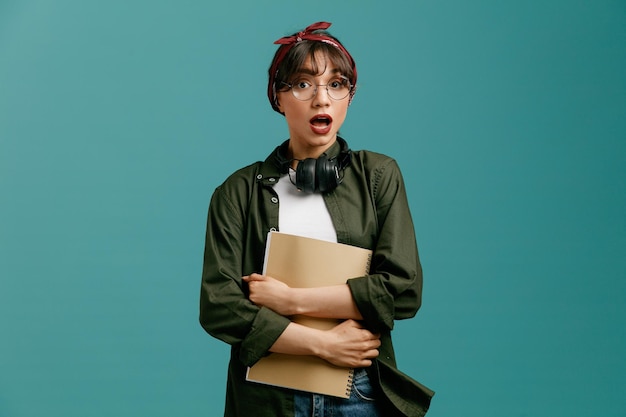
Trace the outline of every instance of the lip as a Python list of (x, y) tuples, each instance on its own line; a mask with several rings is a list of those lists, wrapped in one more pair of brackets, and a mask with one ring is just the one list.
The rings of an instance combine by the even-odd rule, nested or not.
[[(327, 114), (317, 114), (310, 119), (310, 127), (313, 132), (317, 134), (326, 134), (330, 131), (332, 126), (333, 120), (331, 116)], [(313, 123), (317, 120), (322, 118), (328, 120), (328, 124), (322, 124), (320, 125)]]

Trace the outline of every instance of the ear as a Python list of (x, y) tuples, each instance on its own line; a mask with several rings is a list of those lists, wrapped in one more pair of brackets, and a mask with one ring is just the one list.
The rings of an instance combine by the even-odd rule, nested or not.
[(280, 112), (280, 113), (284, 115), (284, 110), (279, 100), (278, 93), (276, 96), (276, 105)]

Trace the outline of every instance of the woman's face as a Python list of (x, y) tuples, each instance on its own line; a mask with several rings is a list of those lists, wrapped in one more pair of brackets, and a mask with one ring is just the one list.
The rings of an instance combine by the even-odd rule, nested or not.
[(349, 103), (349, 96), (340, 100), (330, 99), (325, 85), (341, 79), (342, 75), (332, 62), (324, 55), (320, 55), (315, 57), (318, 69), (323, 69), (322, 73), (313, 74), (311, 62), (306, 63), (300, 72), (296, 74), (290, 82), (293, 83), (305, 81), (315, 85), (320, 85), (314, 97), (307, 101), (298, 100), (293, 94), (291, 90), (277, 92), (278, 107), (284, 114), (288, 125), (290, 136), (289, 150), (293, 159), (317, 158), (331, 146), (336, 140), (337, 134), (346, 117)]

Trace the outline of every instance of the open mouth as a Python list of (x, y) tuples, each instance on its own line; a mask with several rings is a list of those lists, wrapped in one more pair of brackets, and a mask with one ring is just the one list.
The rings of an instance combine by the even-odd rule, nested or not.
[(332, 122), (332, 120), (331, 116), (324, 114), (320, 114), (322, 115), (317, 115), (310, 119), (310, 124), (317, 127), (322, 128), (329, 126)]

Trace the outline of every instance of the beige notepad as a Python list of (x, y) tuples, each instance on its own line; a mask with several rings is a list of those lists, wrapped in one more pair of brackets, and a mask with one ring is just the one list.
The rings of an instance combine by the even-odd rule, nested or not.
[[(362, 276), (368, 273), (372, 251), (348, 245), (276, 232), (271, 232), (268, 236), (263, 273), (279, 280), (292, 287), (307, 288), (343, 284), (350, 278)], [(246, 380), (277, 386), (346, 398), (350, 396), (353, 372), (350, 368), (337, 367), (315, 356), (299, 356), (273, 353), (263, 358), (248, 370)], [(325, 330), (333, 327), (338, 324), (339, 320), (294, 316), (291, 320), (307, 326)]]

